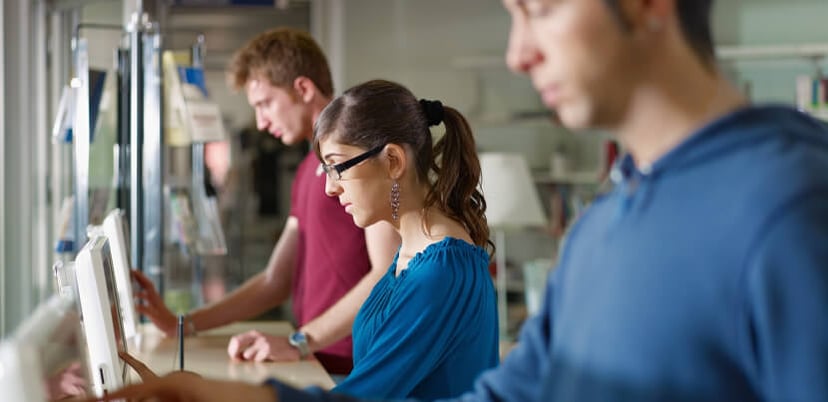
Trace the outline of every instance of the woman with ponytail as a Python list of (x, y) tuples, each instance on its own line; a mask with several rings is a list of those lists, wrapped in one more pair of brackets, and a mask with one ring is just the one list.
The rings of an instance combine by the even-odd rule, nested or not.
[[(403, 243), (386, 275), (379, 281), (357, 315), (353, 326), (354, 349), (354, 370), (332, 391), (367, 398), (420, 398), (428, 400), (457, 396), (472, 389), (474, 378), (498, 363), (498, 329), (494, 289), (487, 269), (492, 248), (485, 216), (486, 203), (478, 188), (480, 169), (473, 136), (467, 122), (459, 112), (436, 101), (417, 100), (409, 90), (396, 83), (374, 80), (352, 88), (326, 106), (317, 120), (314, 136), (314, 148), (327, 175), (326, 193), (338, 198), (358, 226), (364, 227), (380, 221), (390, 222), (399, 232)], [(445, 133), (434, 143), (429, 127), (445, 125)]]

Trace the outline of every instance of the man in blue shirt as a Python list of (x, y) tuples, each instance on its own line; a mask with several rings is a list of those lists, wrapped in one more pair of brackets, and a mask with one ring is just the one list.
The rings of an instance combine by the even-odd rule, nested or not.
[[(613, 184), (571, 228), (556, 270), (548, 282), (543, 311), (525, 323), (518, 345), (499, 367), (482, 375), (461, 401), (828, 401), (828, 131), (824, 125), (799, 112), (785, 107), (753, 107), (727, 81), (716, 66), (710, 28), (711, 0), (502, 0), (513, 21), (507, 59), (511, 69), (529, 75), (546, 105), (557, 112), (562, 124), (573, 129), (599, 128), (612, 132), (628, 152), (610, 173)], [(183, 386), (172, 376), (127, 392), (193, 397), (249, 394), (247, 400), (318, 401), (348, 399), (315, 391), (299, 391), (273, 381), (269, 388), (191, 379)]]

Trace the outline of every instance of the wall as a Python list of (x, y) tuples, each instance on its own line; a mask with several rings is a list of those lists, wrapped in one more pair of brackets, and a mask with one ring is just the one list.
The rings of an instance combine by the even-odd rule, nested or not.
[[(789, 0), (785, 1), (765, 0), (721, 0), (717, 2), (715, 23), (716, 41), (722, 45), (766, 46), (771, 45), (790, 45), (816, 43), (828, 43), (828, 25), (825, 21), (825, 17), (828, 13), (828, 0)], [(823, 71), (828, 71), (828, 66), (824, 58), (818, 62), (801, 58), (791, 58), (782, 60), (742, 61), (722, 65), (740, 85), (749, 87), (753, 100), (789, 103), (794, 103), (795, 98), (794, 89), (796, 76), (802, 74), (813, 75), (819, 66)]]
[[(114, 53), (120, 42), (120, 36), (117, 32), (108, 30), (88, 29), (83, 29), (80, 33), (81, 36), (87, 38), (89, 45), (89, 56), (90, 68), (107, 69), (113, 69), (115, 65)], [(123, 2), (120, 0), (111, 0), (92, 3), (81, 8), (81, 23), (92, 23), (107, 24), (123, 26)]]
[[(515, 76), (506, 69), (503, 61), (510, 21), (500, 2), (496, 0), (454, 0), (450, 1), (428, 0), (353, 0), (348, 2), (345, 17), (345, 51), (344, 74), (346, 87), (371, 79), (382, 78), (397, 81), (409, 87), (416, 95), (432, 99), (439, 99), (466, 114), (475, 129), (480, 150), (514, 151), (523, 153), (534, 168), (543, 169), (548, 165), (550, 151), (563, 142), (587, 165), (593, 162), (589, 154), (583, 155), (581, 142), (544, 120), (515, 123), (508, 122), (508, 116), (516, 112), (544, 110), (528, 79)], [(480, 56), (499, 62), (499, 66), (484, 68), (461, 68), (456, 66), (466, 59)]]

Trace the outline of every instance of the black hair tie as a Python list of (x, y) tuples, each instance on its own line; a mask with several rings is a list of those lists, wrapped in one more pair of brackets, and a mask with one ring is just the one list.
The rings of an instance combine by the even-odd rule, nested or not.
[(434, 126), (438, 125), (443, 122), (444, 114), (444, 109), (442, 103), (439, 101), (430, 101), (422, 98), (419, 102), (424, 112), (429, 126)]

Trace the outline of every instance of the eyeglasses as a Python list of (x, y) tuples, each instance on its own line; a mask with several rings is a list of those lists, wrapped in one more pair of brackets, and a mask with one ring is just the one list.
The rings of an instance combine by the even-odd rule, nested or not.
[(341, 173), (380, 153), (385, 145), (380, 145), (344, 162), (337, 164), (321, 164), (328, 177), (334, 180), (341, 180)]

